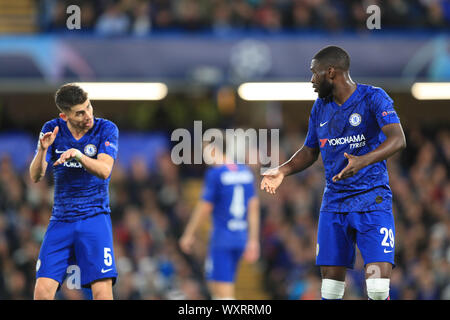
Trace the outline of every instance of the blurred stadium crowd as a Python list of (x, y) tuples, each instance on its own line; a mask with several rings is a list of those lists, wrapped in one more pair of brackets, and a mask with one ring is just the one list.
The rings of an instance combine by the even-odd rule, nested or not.
[[(177, 166), (173, 164), (168, 153), (158, 155), (158, 167), (153, 171), (137, 157), (128, 171), (122, 168), (119, 159), (114, 168), (110, 188), (115, 254), (119, 277), (114, 289), (115, 299), (208, 299), (209, 295), (203, 279), (203, 262), (207, 247), (206, 242), (198, 241), (193, 256), (184, 256), (176, 245), (192, 209), (192, 199), (196, 200), (201, 187), (201, 174), (204, 167), (199, 170), (193, 166)], [(450, 184), (449, 175), (450, 153), (450, 130), (442, 129), (430, 132), (422, 128), (407, 128), (408, 148), (388, 161), (391, 187), (394, 194), (394, 212), (396, 224), (396, 263), (391, 282), (391, 299), (450, 299)], [(265, 290), (271, 299), (320, 299), (320, 275), (315, 263), (317, 221), (324, 181), (322, 165), (320, 161), (303, 173), (287, 178), (275, 197), (261, 192), (261, 256), (258, 266), (263, 270)], [(35, 265), (40, 247), (51, 213), (53, 182), (50, 174), (40, 183), (32, 184), (27, 171), (17, 173), (10, 158), (2, 156), (0, 162), (0, 268), (3, 272), (0, 279), (0, 299), (31, 299), (35, 280)], [(345, 299), (366, 299), (364, 286), (363, 263), (358, 251), (355, 269), (348, 272)], [(286, 160), (303, 144), (304, 132), (294, 132), (281, 137), (281, 156)], [(65, 285), (57, 294), (57, 299), (81, 299), (86, 297), (84, 291), (67, 289)]]
[(67, 32), (66, 21), (67, 17), (66, 8), (70, 5), (78, 5), (81, 10), (81, 32), (91, 32), (102, 35), (146, 35), (153, 32), (163, 31), (202, 32), (212, 32), (217, 35), (230, 33), (235, 30), (241, 30), (262, 32), (293, 31), (325, 31), (332, 32), (349, 31), (367, 31), (366, 22), (368, 16), (366, 9), (368, 5), (375, 4), (381, 8), (381, 28), (396, 29), (442, 29), (450, 26), (450, 0), (393, 0), (389, 1), (371, 0), (364, 1), (356, 0), (178, 0), (98, 0), (73, 0), (69, 1), (53, 0), (41, 0), (38, 5), (40, 32)]

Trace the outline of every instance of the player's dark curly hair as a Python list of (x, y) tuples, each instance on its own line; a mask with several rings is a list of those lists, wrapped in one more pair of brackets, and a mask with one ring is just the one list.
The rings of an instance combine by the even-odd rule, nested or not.
[(332, 66), (340, 69), (344, 71), (348, 71), (350, 67), (350, 57), (348, 53), (343, 49), (337, 46), (327, 46), (319, 51), (313, 58), (317, 60), (325, 67)]
[(70, 111), (73, 106), (84, 103), (88, 97), (87, 93), (79, 86), (73, 83), (68, 83), (60, 87), (55, 94), (55, 102), (59, 110), (62, 112)]

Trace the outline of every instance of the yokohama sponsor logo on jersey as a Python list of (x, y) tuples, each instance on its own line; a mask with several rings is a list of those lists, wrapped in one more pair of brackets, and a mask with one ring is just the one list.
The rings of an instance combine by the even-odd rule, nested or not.
[(328, 139), (320, 139), (320, 147), (323, 148), (326, 144), (328, 141), (328, 145), (333, 146), (339, 145), (350, 144), (350, 148), (358, 148), (364, 146), (366, 140), (364, 135), (362, 134), (358, 134), (360, 135), (355, 135), (343, 137)]

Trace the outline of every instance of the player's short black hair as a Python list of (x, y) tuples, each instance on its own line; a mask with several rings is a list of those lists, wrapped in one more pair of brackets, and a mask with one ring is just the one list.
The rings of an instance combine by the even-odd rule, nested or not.
[(59, 110), (62, 112), (70, 111), (73, 106), (84, 103), (88, 97), (87, 93), (79, 86), (73, 83), (65, 84), (58, 89), (55, 94), (55, 102)]
[(348, 71), (350, 67), (350, 57), (348, 53), (343, 49), (337, 46), (327, 46), (316, 53), (313, 59), (316, 59), (318, 62), (327, 67), (330, 66), (341, 69), (341, 70)]

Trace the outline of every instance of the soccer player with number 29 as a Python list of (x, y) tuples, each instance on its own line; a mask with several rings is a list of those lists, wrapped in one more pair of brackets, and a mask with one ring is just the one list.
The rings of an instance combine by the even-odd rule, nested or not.
[(386, 159), (406, 146), (406, 140), (398, 117), (394, 109), (393, 100), (380, 88), (353, 82), (349, 75), (350, 61), (348, 53), (340, 47), (328, 46), (319, 51), (313, 58), (311, 64), (312, 77), (311, 81), (318, 95), (310, 115), (308, 132), (304, 145), (285, 163), (278, 167), (265, 172), (261, 184), (261, 189), (273, 194), (286, 176), (299, 172), (307, 168), (316, 161), (320, 152), (324, 163), (326, 183), (319, 217), (316, 256), (316, 264), (320, 266), (322, 277), (321, 295), (323, 299), (342, 299), (344, 295), (346, 268), (353, 268), (355, 260), (355, 243), (358, 247), (364, 260), (368, 299), (379, 300), (389, 299), (389, 287), (391, 272), (394, 265), (395, 228), (392, 207), (392, 194), (389, 186)]

